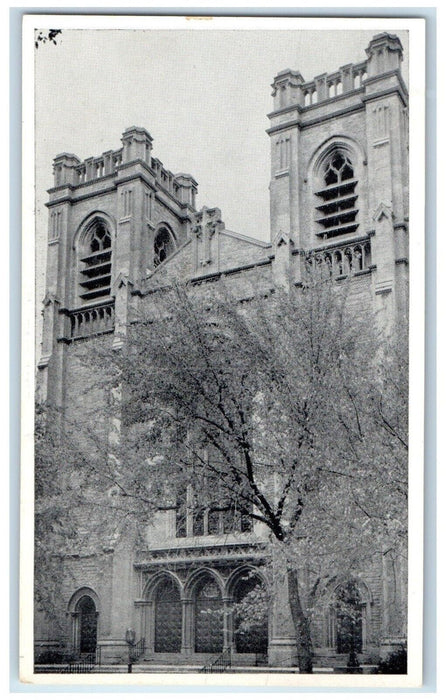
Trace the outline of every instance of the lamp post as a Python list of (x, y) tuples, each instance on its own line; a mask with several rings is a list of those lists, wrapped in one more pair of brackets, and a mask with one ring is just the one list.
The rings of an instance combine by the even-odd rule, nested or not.
[(132, 673), (132, 649), (135, 643), (136, 634), (134, 630), (128, 627), (125, 634), (125, 640), (128, 646), (128, 673)]

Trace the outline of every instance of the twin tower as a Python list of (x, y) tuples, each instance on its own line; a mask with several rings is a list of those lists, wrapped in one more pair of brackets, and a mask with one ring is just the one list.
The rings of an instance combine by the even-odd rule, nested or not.
[[(122, 147), (82, 161), (73, 154), (63, 153), (54, 158), (54, 186), (49, 192), (49, 219), (44, 331), (40, 369), (46, 367), (58, 342), (71, 340), (101, 322), (105, 330), (112, 331), (116, 322), (125, 325), (131, 304), (137, 307), (149, 279), (152, 286), (172, 269), (184, 279), (223, 272), (269, 260), (262, 271), (278, 280), (286, 275), (300, 284), (303, 253), (309, 251), (326, 259), (338, 276), (353, 273), (369, 273), (373, 294), (382, 296), (388, 318), (405, 312), (408, 252), (408, 136), (407, 91), (401, 76), (402, 47), (398, 36), (385, 33), (375, 36), (366, 49), (366, 60), (357, 64), (349, 64), (306, 81), (298, 71), (283, 70), (273, 80), (274, 110), (269, 114), (271, 150), (270, 215), (271, 242), (265, 243), (225, 230), (219, 209), (196, 210), (197, 181), (189, 174), (170, 172), (152, 153), (152, 137), (145, 128), (131, 127), (122, 134)], [(126, 286), (126, 299), (119, 299), (118, 289)]]

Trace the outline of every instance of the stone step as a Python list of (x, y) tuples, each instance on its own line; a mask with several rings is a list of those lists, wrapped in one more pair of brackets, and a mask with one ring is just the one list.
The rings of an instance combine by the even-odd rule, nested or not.
[[(146, 653), (144, 658), (139, 661), (142, 663), (147, 663), (161, 665), (183, 665), (187, 664), (201, 667), (219, 658), (220, 654), (205, 654), (195, 653), (187, 655), (176, 653)], [(260, 656), (253, 653), (232, 653), (232, 665), (241, 666), (255, 666), (260, 663)], [(266, 665), (265, 659), (261, 665)]]

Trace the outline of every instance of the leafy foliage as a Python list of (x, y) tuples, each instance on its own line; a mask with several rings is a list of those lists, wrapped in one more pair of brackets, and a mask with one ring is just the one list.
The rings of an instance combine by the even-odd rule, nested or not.
[[(178, 493), (192, 487), (198, 509), (213, 503), (233, 504), (243, 517), (261, 523), (270, 536), (276, 563), (288, 575), (289, 602), (295, 626), (300, 670), (312, 672), (312, 647), (309, 623), (316, 601), (331, 591), (330, 584), (341, 570), (345, 577), (384, 552), (404, 553), (407, 533), (407, 359), (404, 333), (394, 344), (379, 335), (370, 320), (361, 321), (350, 303), (348, 282), (340, 286), (316, 277), (308, 279), (304, 288), (267, 294), (253, 289), (249, 299), (240, 303), (224, 285), (198, 287), (178, 285), (159, 291), (147, 300), (148, 312), (127, 329), (122, 352), (98, 346), (84, 357), (110, 400), (108, 417), (116, 432), (116, 439), (98, 442), (82, 459), (88, 467), (83, 476), (96, 492), (113, 495), (115, 510), (127, 520), (149, 522), (157, 508), (175, 508)], [(254, 592), (243, 605), (261, 603), (259, 596)], [(303, 573), (306, 580), (306, 606), (302, 605)]]
[[(100, 373), (122, 388), (122, 430), (116, 454), (118, 464), (127, 463), (122, 491), (138, 497), (151, 492), (167, 506), (173, 507), (172, 483), (177, 489), (192, 485), (197, 507), (204, 507), (214, 500), (217, 482), (220, 501), (235, 502), (244, 515), (265, 525), (283, 558), (282, 567), (296, 575), (304, 560), (312, 579), (307, 615), (334, 576), (354, 570), (384, 551), (404, 552), (406, 535), (407, 463), (407, 367), (404, 336), (394, 345), (379, 336), (370, 321), (361, 321), (349, 303), (349, 286), (335, 287), (330, 281), (313, 278), (302, 290), (278, 291), (267, 297), (254, 291), (248, 302), (240, 303), (221, 285), (218, 289), (175, 286), (158, 293), (149, 313), (128, 329), (125, 352), (102, 358)], [(288, 581), (293, 591), (291, 609), (301, 594), (299, 579)], [(299, 601), (295, 620), (305, 621), (305, 614)], [(306, 622), (297, 637), (308, 634)]]
[[(75, 509), (76, 499), (75, 495), (65, 488), (60, 476), (60, 465), (66, 461), (66, 454), (62, 454), (60, 443), (53, 428), (53, 417), (44, 405), (38, 404), (36, 408), (35, 421), (35, 459), (34, 479), (35, 491), (34, 532), (34, 562), (36, 605), (54, 621), (57, 621), (57, 574), (59, 563), (56, 557), (75, 536), (75, 531), (69, 515), (70, 504)], [(68, 455), (73, 454), (68, 450)]]
[(49, 405), (37, 404), (35, 415), (35, 449), (34, 472), (35, 501), (34, 516), (34, 582), (36, 606), (55, 624), (59, 624), (61, 617), (61, 600), (59, 588), (62, 574), (62, 567), (69, 568), (69, 561), (65, 556), (82, 551), (92, 553), (102, 552), (104, 546), (113, 545), (119, 537), (130, 532), (133, 537), (137, 536), (136, 522), (144, 524), (144, 519), (136, 508), (128, 508), (116, 491), (116, 482), (110, 462), (109, 446), (101, 431), (97, 432), (92, 421), (71, 423), (67, 420), (61, 426), (60, 411)]
[(405, 646), (401, 645), (400, 648), (388, 655), (386, 659), (380, 661), (378, 668), (377, 673), (382, 674), (407, 674), (407, 651)]

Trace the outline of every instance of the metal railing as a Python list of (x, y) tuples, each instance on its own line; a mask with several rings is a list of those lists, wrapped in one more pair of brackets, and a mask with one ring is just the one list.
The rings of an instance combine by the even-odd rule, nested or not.
[(211, 660), (201, 669), (200, 673), (207, 673), (224, 672), (226, 669), (231, 667), (232, 661), (232, 657), (231, 648), (227, 647), (217, 658)]
[(77, 660), (69, 662), (60, 672), (69, 674), (76, 673), (91, 673), (96, 665), (100, 664), (100, 647), (96, 647), (98, 648), (94, 652), (87, 654), (83, 654), (81, 658)]
[(145, 648), (145, 638), (141, 638), (139, 642), (131, 646), (129, 653), (129, 657), (130, 663), (134, 663), (144, 654)]

